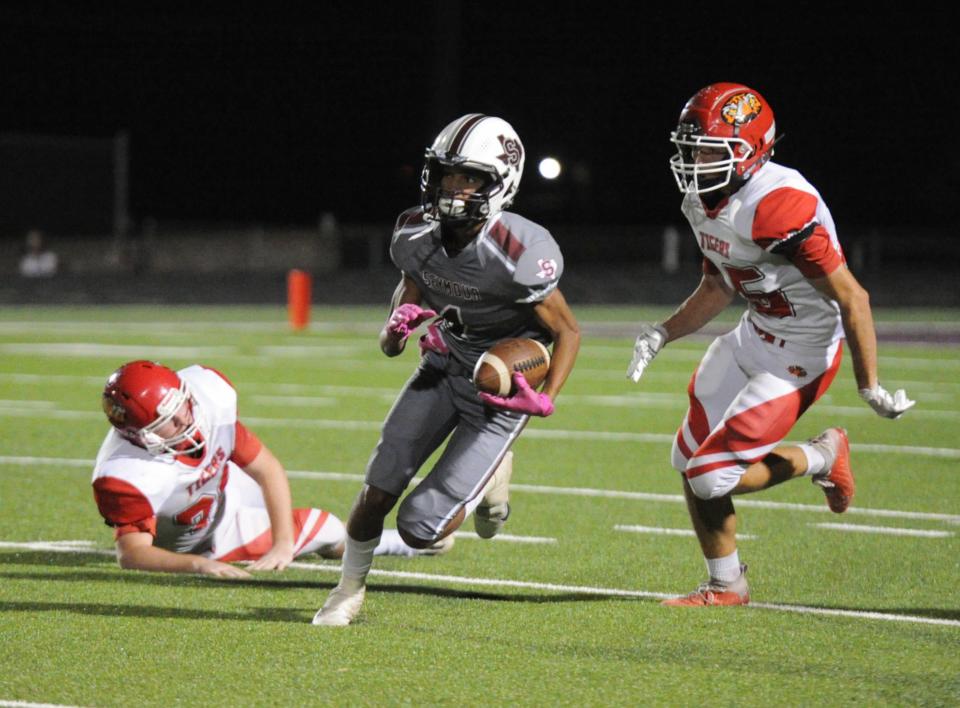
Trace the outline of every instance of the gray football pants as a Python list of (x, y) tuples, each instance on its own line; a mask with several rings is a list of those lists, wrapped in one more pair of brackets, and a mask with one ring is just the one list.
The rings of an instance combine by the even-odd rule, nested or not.
[(470, 379), (471, 373), (450, 357), (428, 352), (402, 390), (385, 420), (379, 441), (369, 461), (366, 472), (366, 483), (396, 496), (401, 495), (424, 462), (450, 436), (445, 448), (431, 471), (403, 500), (397, 512), (397, 526), (413, 537), (423, 540), (435, 540), (464, 505), (479, 494), (528, 420), (529, 416), (496, 410), (483, 405)]

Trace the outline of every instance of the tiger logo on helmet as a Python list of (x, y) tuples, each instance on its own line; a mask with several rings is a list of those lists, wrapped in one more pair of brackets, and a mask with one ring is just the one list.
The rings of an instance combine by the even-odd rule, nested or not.
[(731, 125), (740, 126), (750, 122), (759, 117), (762, 110), (762, 102), (752, 93), (741, 93), (730, 98), (721, 110), (721, 114), (725, 122)]
[(111, 398), (107, 396), (102, 396), (102, 406), (105, 414), (112, 425), (119, 428), (126, 424), (126, 410), (119, 404)]

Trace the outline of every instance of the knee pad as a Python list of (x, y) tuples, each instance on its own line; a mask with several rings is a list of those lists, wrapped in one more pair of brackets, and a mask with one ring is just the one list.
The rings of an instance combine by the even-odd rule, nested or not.
[(730, 492), (736, 485), (739, 479), (739, 474), (723, 474), (730, 471), (726, 470), (717, 470), (687, 479), (692, 491), (697, 498), (707, 500), (723, 496)]

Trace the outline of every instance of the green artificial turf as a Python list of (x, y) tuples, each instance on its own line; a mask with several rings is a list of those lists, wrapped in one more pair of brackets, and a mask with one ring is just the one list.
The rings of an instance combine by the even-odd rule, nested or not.
[[(960, 703), (960, 434), (960, 368), (957, 345), (881, 345), (881, 377), (888, 389), (904, 386), (919, 404), (899, 421), (880, 420), (857, 398), (848, 357), (831, 390), (795, 427), (790, 438), (799, 441), (835, 424), (849, 429), (858, 486), (853, 508), (842, 517), (828, 513), (821, 491), (803, 478), (738, 500), (741, 558), (750, 565), (751, 607), (690, 610), (663, 608), (658, 597), (691, 591), (705, 574), (694, 537), (617, 530), (622, 526), (688, 530), (678, 476), (669, 466), (670, 441), (686, 409), (686, 382), (709, 340), (699, 336), (668, 346), (636, 386), (623, 378), (632, 347), (629, 323), (663, 315), (661, 308), (584, 308), (582, 354), (551, 418), (532, 421), (517, 443), (508, 534), (536, 543), (459, 536), (451, 554), (429, 558), (376, 558), (363, 611), (348, 628), (314, 628), (309, 621), (338, 578), (336, 562), (307, 558), (282, 574), (262, 573), (247, 581), (120, 571), (112, 556), (112, 534), (98, 516), (89, 485), (93, 459), (107, 428), (98, 404), (102, 383), (110, 372), (129, 358), (156, 358), (175, 368), (199, 361), (227, 373), (240, 393), (240, 415), (287, 466), (296, 505), (322, 506), (345, 519), (392, 398), (416, 363), (415, 347), (396, 359), (382, 357), (375, 342), (384, 308), (315, 308), (310, 330), (290, 332), (282, 308), (0, 308), (0, 701), (100, 706), (159, 705), (415, 705), (502, 704), (535, 705), (955, 705)], [(923, 320), (960, 328), (960, 312), (876, 312), (880, 325)], [(821, 527), (824, 523), (930, 532), (938, 535), (907, 536)], [(24, 543), (82, 542), (29, 548)], [(790, 504), (768, 509), (751, 501)]]

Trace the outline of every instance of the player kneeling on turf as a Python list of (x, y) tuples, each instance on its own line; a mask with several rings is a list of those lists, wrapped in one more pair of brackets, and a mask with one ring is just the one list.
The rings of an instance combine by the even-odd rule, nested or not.
[[(229, 563), (252, 560), (251, 570), (283, 570), (295, 557), (314, 552), (328, 559), (342, 556), (345, 531), (343, 523), (330, 512), (316, 508), (293, 509), (286, 473), (278, 460), (237, 417), (237, 393), (227, 378), (213, 369), (195, 365), (176, 372), (155, 362), (139, 360), (125, 364), (110, 376), (103, 391), (102, 406), (112, 426), (97, 455), (92, 483), (96, 503), (106, 523), (114, 528), (119, 566), (129, 569), (207, 574), (222, 577), (250, 577), (248, 572)], [(410, 556), (420, 553), (433, 554), (448, 550), (453, 541), (420, 551), (407, 546), (395, 531), (385, 533), (374, 553)]]

